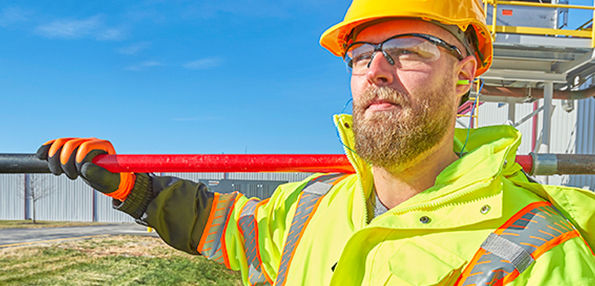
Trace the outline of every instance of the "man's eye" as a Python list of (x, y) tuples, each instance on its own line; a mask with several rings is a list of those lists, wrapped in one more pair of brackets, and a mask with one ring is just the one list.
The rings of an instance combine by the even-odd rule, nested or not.
[(404, 55), (418, 55), (420, 54), (416, 51), (411, 49), (391, 49), (387, 51), (389, 54), (394, 56), (397, 57)]
[(370, 59), (373, 53), (369, 52), (371, 53), (364, 53), (357, 55), (353, 58), (353, 61), (356, 62), (365, 61)]
[(418, 52), (411, 50), (403, 49), (402, 51), (401, 49), (401, 54), (405, 54), (403, 55), (410, 54), (416, 54), (417, 56)]

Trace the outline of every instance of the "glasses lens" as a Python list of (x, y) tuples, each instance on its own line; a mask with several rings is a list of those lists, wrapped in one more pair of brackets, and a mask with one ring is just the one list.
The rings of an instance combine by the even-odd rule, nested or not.
[(423, 64), (435, 61), (440, 57), (440, 50), (436, 45), (420, 37), (409, 36), (396, 38), (386, 41), (383, 45), (383, 50), (393, 58), (400, 66), (405, 68), (410, 67), (414, 67)]
[[(388, 40), (382, 43), (382, 48), (389, 63), (393, 64), (402, 69), (414, 69), (422, 67), (440, 58), (441, 53), (437, 45), (424, 38), (416, 36), (403, 36)], [(345, 55), (345, 60), (353, 73), (365, 72), (375, 52), (375, 45), (368, 43), (357, 43), (349, 47)]]
[(374, 52), (374, 48), (371, 44), (363, 43), (355, 44), (351, 46), (347, 51), (345, 56), (345, 60), (350, 68), (354, 70), (359, 70), (363, 68), (367, 68), (367, 65)]

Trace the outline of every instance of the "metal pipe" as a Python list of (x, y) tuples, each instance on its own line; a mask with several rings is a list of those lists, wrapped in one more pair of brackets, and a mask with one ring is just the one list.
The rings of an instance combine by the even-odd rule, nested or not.
[[(544, 89), (524, 88), (503, 87), (499, 86), (489, 86), (485, 85), (482, 89), (481, 96), (499, 96), (503, 97), (524, 98), (531, 98), (538, 99), (544, 98)], [(595, 97), (595, 86), (593, 86), (583, 90), (573, 91), (554, 91), (553, 95), (553, 99), (574, 100), (578, 100), (587, 98), (591, 97)]]
[(542, 120), (542, 143), (540, 148), (540, 152), (549, 153), (550, 149), (551, 131), (551, 119), (553, 112), (552, 108), (553, 92), (553, 82), (549, 81), (544, 83), (544, 114)]
[[(354, 170), (346, 156), (341, 154), (256, 154), (252, 155), (242, 154), (237, 155), (231, 154), (224, 155), (198, 154), (156, 155), (100, 155), (95, 158), (95, 163), (113, 172), (252, 172), (330, 172), (353, 173)], [(515, 161), (521, 165), (526, 172), (535, 175), (564, 174), (595, 174), (595, 154), (584, 155), (572, 154), (532, 154), (530, 155), (517, 155)], [(0, 173), (50, 173), (47, 162), (36, 158), (34, 154), (0, 154)], [(552, 167), (552, 155), (556, 158), (555, 168)]]
[(535, 175), (544, 175), (567, 174), (595, 174), (595, 155), (571, 154), (542, 154), (530, 153), (535, 163), (531, 172)]
[[(534, 120), (534, 122), (532, 123), (536, 124), (535, 121), (538, 116), (538, 113), (542, 111), (544, 107), (543, 106), (536, 109), (535, 108), (537, 105), (535, 101), (534, 106), (534, 111), (531, 113), (527, 115), (512, 125), (512, 126), (516, 128), (517, 127), (524, 123), (528, 120), (533, 118)], [(537, 134), (536, 128), (538, 127), (534, 127), (533, 133)], [(532, 140), (532, 148), (534, 148), (534, 142), (536, 140)]]
[[(38, 159), (35, 154), (0, 154), (0, 173), (49, 173), (48, 162)], [(25, 185), (26, 188), (26, 182)]]
[(533, 115), (532, 125), (532, 129), (531, 146), (531, 150), (534, 151), (536, 150), (537, 136), (538, 136), (537, 133), (539, 115), (537, 114), (537, 110), (539, 110), (538, 105), (539, 105), (537, 100), (533, 104), (533, 113), (535, 113), (534, 117)]
[(507, 103), (508, 105), (508, 120), (511, 124), (516, 125), (516, 104), (513, 102)]

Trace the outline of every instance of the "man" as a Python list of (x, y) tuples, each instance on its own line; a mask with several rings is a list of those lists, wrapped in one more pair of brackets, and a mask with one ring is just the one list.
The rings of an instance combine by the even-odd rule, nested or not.
[(105, 140), (64, 138), (47, 142), (38, 151), (39, 158), (47, 159), (53, 174), (65, 173), (71, 178), (81, 177), (94, 188), (114, 198), (114, 207), (153, 227), (167, 243), (180, 250), (205, 256), (242, 272), (244, 284), (307, 285), (468, 285), (472, 284), (551, 285), (593, 285), (595, 281), (595, 258), (587, 243), (593, 243), (593, 194), (585, 191), (536, 184), (530, 181), (514, 161), (516, 149), (520, 143), (520, 134), (510, 126), (490, 127), (467, 131), (454, 129), (457, 106), (470, 88), (469, 82), (487, 70), (491, 62), (492, 48), (480, 3), (475, 0), (355, 0), (343, 21), (322, 34), (321, 44), (335, 54), (343, 57), (352, 71), (353, 119), (347, 115), (336, 116), (335, 121), (348, 156), (357, 173), (351, 175), (319, 174), (300, 182), (282, 185), (268, 200), (247, 199), (239, 193), (225, 194), (210, 193), (204, 185), (174, 178), (132, 173), (114, 174), (90, 162), (98, 154), (115, 152), (111, 144)]

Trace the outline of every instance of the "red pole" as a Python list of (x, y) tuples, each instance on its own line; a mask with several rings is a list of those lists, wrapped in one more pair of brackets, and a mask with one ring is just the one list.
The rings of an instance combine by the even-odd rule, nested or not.
[[(330, 172), (353, 173), (354, 171), (346, 156), (341, 154), (258, 154), (254, 155), (242, 154), (215, 155), (210, 153), (209, 155), (100, 155), (95, 158), (94, 162), (113, 172), (125, 172), (129, 171), (140, 172)], [(530, 172), (532, 168), (532, 159), (530, 155), (518, 155), (516, 161), (520, 163), (526, 172)]]
[[(346, 156), (339, 154), (303, 154), (293, 155), (289, 154), (231, 155), (180, 155), (100, 155), (95, 158), (94, 162), (114, 172), (152, 172), (156, 173), (165, 172), (312, 172), (330, 172), (353, 173), (354, 171)], [(595, 154), (541, 154), (537, 153), (529, 155), (517, 155), (515, 161), (519, 163), (526, 172), (533, 175), (570, 174), (595, 174)], [(0, 154), (0, 174), (17, 173), (50, 173), (47, 161), (38, 159), (35, 154)]]

